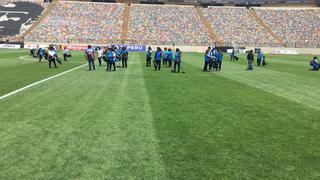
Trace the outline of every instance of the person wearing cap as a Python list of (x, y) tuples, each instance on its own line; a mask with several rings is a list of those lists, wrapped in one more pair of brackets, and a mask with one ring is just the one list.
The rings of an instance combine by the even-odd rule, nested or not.
[(88, 45), (88, 46), (85, 50), (85, 57), (88, 62), (89, 67), (89, 71), (93, 70), (91, 69), (95, 70), (94, 57), (95, 59), (94, 50), (91, 46), (92, 45)]
[[(174, 56), (174, 68), (173, 72), (175, 72), (179, 73), (180, 71), (180, 65), (182, 58), (182, 52), (178, 49), (180, 48), (177, 48)], [(178, 70), (176, 72), (176, 68), (177, 66)]]

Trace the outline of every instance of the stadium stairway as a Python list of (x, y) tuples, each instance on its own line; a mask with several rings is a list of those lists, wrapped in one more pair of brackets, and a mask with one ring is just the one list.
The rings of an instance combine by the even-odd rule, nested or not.
[(21, 36), (24, 40), (24, 37), (30, 34), (38, 25), (39, 23), (40, 25), (40, 22), (48, 16), (48, 15), (57, 4), (58, 0), (53, 0), (53, 2), (49, 4), (47, 8), (44, 11), (41, 16), (37, 19), (35, 23), (33, 23), (31, 27), (23, 34)]
[(214, 31), (209, 23), (205, 17), (200, 7), (201, 6), (195, 6), (196, 11), (198, 15), (199, 16), (201, 21), (205, 26), (208, 32), (211, 39), (219, 45), (223, 45), (223, 44), (222, 40), (218, 39), (218, 38), (215, 31)]
[(121, 38), (122, 44), (125, 44), (127, 39), (128, 31), (129, 22), (130, 14), (130, 4), (128, 3), (126, 3), (125, 6), (123, 18), (123, 24)]
[(277, 42), (278, 42), (280, 46), (284, 47), (286, 46), (284, 42), (283, 44), (283, 40), (280, 37), (276, 35), (268, 25), (264, 23), (262, 19), (258, 16), (254, 9), (250, 8), (249, 11), (253, 18), (255, 18), (255, 19), (263, 28), (267, 30), (267, 32), (269, 32), (273, 38), (275, 38)]

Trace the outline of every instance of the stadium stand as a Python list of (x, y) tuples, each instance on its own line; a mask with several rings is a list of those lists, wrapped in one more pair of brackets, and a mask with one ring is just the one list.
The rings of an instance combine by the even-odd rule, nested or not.
[(25, 37), (25, 40), (29, 42), (63, 43), (93, 43), (97, 44), (116, 43), (120, 43), (122, 29), (124, 8), (124, 4), (120, 3), (100, 3), (60, 1), (52, 11), (30, 34)]
[(27, 31), (30, 27), (38, 18), (44, 10), (46, 7), (46, 3), (43, 3), (43, 1), (37, 0), (24, 1), (22, 0), (3, 0), (1, 1), (0, 2), (0, 35), (1, 39), (4, 39), (9, 38), (7, 39), (15, 38)]
[(128, 37), (134, 42), (138, 42), (148, 44), (166, 44), (187, 45), (193, 46), (198, 45), (208, 45), (208, 43), (212, 42), (207, 31), (205, 27), (201, 22), (199, 17), (196, 12), (194, 6), (160, 5), (150, 5), (135, 4), (131, 5)]
[(261, 8), (256, 8), (255, 11), (261, 18), (264, 22), (272, 28), (275, 33), (283, 39), (287, 47), (320, 47), (320, 30), (319, 32), (320, 24), (320, 9), (293, 9)]
[(207, 18), (213, 29), (215, 29), (217, 33), (217, 37), (223, 41), (227, 47), (236, 44), (240, 46), (260, 46), (267, 47), (265, 46), (274, 47), (280, 46), (276, 39), (272, 37), (270, 33), (266, 30), (255, 20), (253, 16), (251, 16), (249, 10), (245, 8), (241, 7), (211, 7), (202, 9), (206, 18)]

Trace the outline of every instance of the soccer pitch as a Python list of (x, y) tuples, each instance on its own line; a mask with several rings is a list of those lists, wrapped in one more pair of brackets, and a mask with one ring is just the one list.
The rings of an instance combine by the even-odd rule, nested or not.
[[(268, 66), (264, 67), (254, 67), (254, 71), (246, 71), (246, 61), (243, 55), (238, 62), (230, 62), (229, 56), (225, 53), (221, 72), (202, 72), (203, 62), (203, 53), (183, 53), (182, 64), (185, 74), (171, 73), (169, 68), (163, 68), (156, 73), (152, 67), (145, 67), (145, 53), (129, 53), (128, 69), (118, 68), (116, 72), (105, 72), (105, 66), (99, 67), (96, 62), (97, 70), (92, 72), (85, 66), (34, 86), (0, 100), (0, 179), (225, 179), (320, 179), (320, 72), (308, 71), (311, 55), (267, 55)], [(86, 63), (83, 57), (83, 52), (73, 52), (73, 56), (69, 62), (58, 65), (58, 69), (49, 69), (46, 61), (39, 63), (30, 58), (28, 50), (0, 50), (0, 96), (4, 95), (38, 81), (79, 66)]]

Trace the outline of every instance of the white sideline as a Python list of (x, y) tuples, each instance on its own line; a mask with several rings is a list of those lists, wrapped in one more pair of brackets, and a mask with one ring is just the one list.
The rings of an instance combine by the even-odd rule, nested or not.
[(74, 68), (63, 72), (50, 77), (44, 79), (33, 83), (21, 88), (6, 94), (0, 97), (0, 101), (1, 100), (10, 96), (18, 93), (24, 90), (39, 84), (49, 80), (65, 74), (80, 68), (87, 65), (88, 64), (84, 64), (79, 66), (78, 66)]

